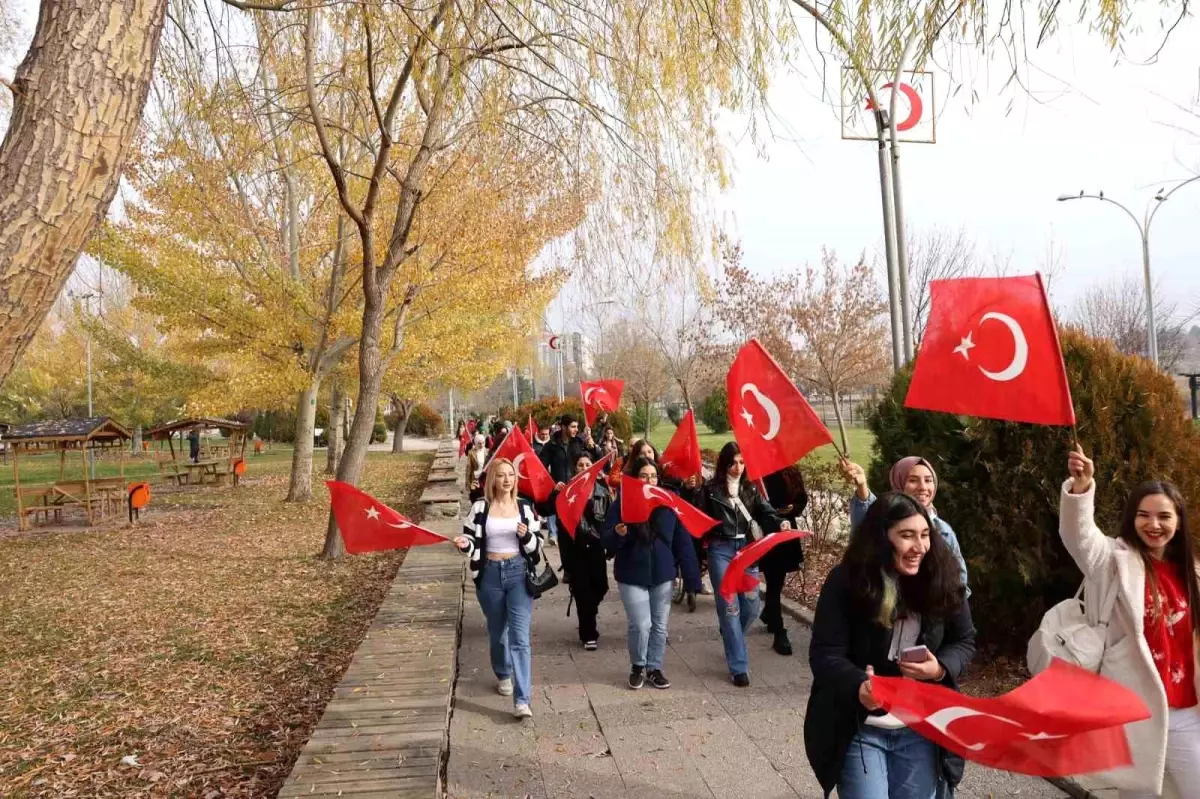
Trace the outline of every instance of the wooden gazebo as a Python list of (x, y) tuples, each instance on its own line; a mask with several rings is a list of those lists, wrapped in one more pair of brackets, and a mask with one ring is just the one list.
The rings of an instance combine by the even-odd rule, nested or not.
[[(234, 486), (245, 467), (245, 448), (249, 424), (216, 417), (192, 417), (174, 421), (151, 429), (148, 434), (151, 440), (166, 441), (170, 454), (170, 461), (157, 458), (158, 467), (163, 477), (180, 485), (204, 482), (210, 478), (212, 482), (222, 484), (232, 475)], [(185, 458), (181, 461), (179, 457), (184, 451), (184, 437), (193, 430), (203, 430), (218, 429), (229, 433), (228, 444), (221, 446), (220, 450), (203, 453), (200, 462), (192, 462)], [(178, 433), (180, 445), (178, 454), (173, 444)]]
[[(125, 442), (132, 437), (129, 430), (107, 416), (80, 419), (63, 419), (13, 426), (3, 436), (13, 454), (14, 480), (18, 512), (18, 527), (23, 530), (29, 527), (28, 516), (61, 519), (62, 510), (75, 507), (81, 508), (88, 525), (92, 525), (112, 506), (120, 507), (125, 496), (124, 463)], [(53, 484), (21, 486), (19, 472), (20, 454), (59, 454), (59, 476)], [(119, 477), (93, 478), (90, 471), (89, 452), (115, 448), (119, 454)], [(82, 480), (65, 480), (67, 454), (79, 451), (83, 470)]]

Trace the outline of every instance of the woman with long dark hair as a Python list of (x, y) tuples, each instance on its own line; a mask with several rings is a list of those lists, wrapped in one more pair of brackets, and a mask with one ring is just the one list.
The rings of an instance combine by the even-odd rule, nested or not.
[(871, 679), (875, 676), (901, 676), (938, 683), (952, 689), (975, 652), (973, 623), (954, 559), (923, 506), (907, 494), (891, 493), (878, 497), (853, 533), (841, 563), (833, 569), (823, 585), (815, 613), (809, 656), (813, 679), (805, 722), (805, 752), (827, 797), (836, 786), (840, 799), (935, 799), (943, 781), (952, 789), (961, 779), (964, 762), (907, 728), (901, 720), (884, 712), (872, 694)]
[[(654, 688), (667, 689), (671, 684), (662, 671), (666, 645), (673, 584), (677, 566), (682, 569), (689, 586), (699, 582), (699, 576), (690, 534), (684, 530), (671, 510), (663, 507), (656, 508), (645, 523), (625, 523), (621, 519), (619, 494), (616, 503), (607, 515), (603, 540), (607, 551), (615, 556), (613, 571), (628, 620), (628, 645), (631, 667), (628, 684), (631, 689), (639, 689), (648, 681)], [(638, 457), (632, 464), (634, 477), (653, 486), (659, 484), (660, 472), (655, 462)]]
[[(740, 687), (749, 686), (749, 664), (745, 636), (760, 613), (759, 589), (736, 595), (728, 602), (719, 590), (725, 572), (737, 552), (763, 534), (776, 532), (789, 527), (759, 492), (752, 482), (744, 477), (745, 463), (738, 444), (732, 441), (725, 444), (719, 453), (713, 477), (696, 492), (694, 505), (719, 523), (705, 535), (707, 550), (706, 556), (728, 668), (734, 684)], [(757, 568), (752, 568), (746, 573), (757, 574)]]
[(1093, 462), (1077, 447), (1068, 457), (1069, 478), (1064, 485), (1060, 501), (1060, 536), (1076, 564), (1102, 597), (1116, 581), (1117, 599), (1107, 632), (1100, 674), (1123, 684), (1143, 698), (1152, 718), (1125, 727), (1133, 766), (1104, 775), (1106, 782), (1119, 788), (1121, 799), (1194, 796), (1200, 783), (1200, 688), (1196, 660), (1200, 621), (1200, 581), (1185, 501), (1177, 487), (1168, 482), (1156, 481), (1139, 484), (1126, 502), (1117, 539), (1104, 535), (1094, 523), (1095, 471)]
[[(765, 579), (766, 587), (760, 618), (774, 637), (772, 649), (780, 655), (789, 656), (794, 652), (787, 632), (782, 609), (782, 592), (788, 573), (801, 569), (804, 558), (800, 540), (787, 542), (774, 548), (760, 560), (759, 565)], [(767, 475), (762, 481), (767, 493), (767, 499), (782, 519), (787, 520), (793, 529), (798, 529), (798, 520), (807, 507), (809, 501), (802, 474), (798, 466), (793, 465)]]
[[(591, 496), (586, 499), (583, 514), (573, 535), (566, 533), (560, 539), (562, 567), (569, 578), (568, 584), (577, 608), (579, 637), (586, 651), (595, 651), (598, 647), (599, 632), (597, 625), (598, 608), (609, 588), (607, 577), (607, 557), (601, 538), (606, 517), (612, 504), (612, 495), (604, 481), (597, 479)], [(588, 453), (578, 455), (573, 472), (577, 476), (593, 466), (593, 461)]]

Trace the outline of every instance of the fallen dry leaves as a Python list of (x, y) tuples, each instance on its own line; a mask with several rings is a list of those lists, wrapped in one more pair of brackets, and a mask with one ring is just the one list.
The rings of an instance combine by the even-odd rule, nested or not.
[[(275, 795), (318, 718), (402, 560), (403, 553), (350, 557), (336, 563), (319, 560), (329, 497), (321, 480), (315, 481), (313, 502), (301, 505), (280, 502), (286, 491), (285, 465), (264, 468), (239, 488), (209, 488), (156, 495), (150, 510), (135, 529), (19, 536), (0, 540), (0, 797), (258, 797)], [(363, 487), (403, 512), (413, 513), (432, 457), (426, 454), (399, 457), (372, 454)]]

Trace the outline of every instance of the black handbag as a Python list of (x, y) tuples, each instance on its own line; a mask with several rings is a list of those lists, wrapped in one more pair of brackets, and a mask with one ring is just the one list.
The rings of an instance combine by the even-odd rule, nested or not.
[(559, 584), (559, 579), (553, 568), (548, 562), (544, 562), (543, 571), (539, 574), (532, 565), (527, 571), (526, 578), (527, 590), (532, 598), (536, 599)]

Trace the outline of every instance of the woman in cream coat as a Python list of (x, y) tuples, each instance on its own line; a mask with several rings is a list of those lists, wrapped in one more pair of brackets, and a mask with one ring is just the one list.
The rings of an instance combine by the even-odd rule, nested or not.
[(1125, 727), (1134, 765), (1099, 776), (1101, 781), (1121, 789), (1121, 799), (1200, 796), (1200, 716), (1197, 660), (1197, 614), (1193, 611), (1200, 599), (1194, 551), (1182, 496), (1171, 483), (1146, 483), (1137, 488), (1126, 505), (1119, 538), (1106, 537), (1094, 524), (1094, 464), (1078, 448), (1068, 456), (1069, 480), (1064, 484), (1060, 508), (1060, 534), (1065, 545), (1087, 580), (1093, 581), (1100, 595), (1106, 594), (1113, 579), (1119, 581), (1118, 599), (1107, 633), (1106, 648), (1100, 673), (1139, 693), (1152, 713), (1151, 718)]

